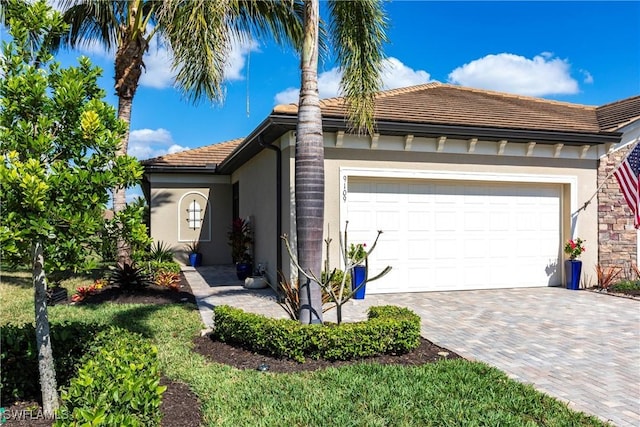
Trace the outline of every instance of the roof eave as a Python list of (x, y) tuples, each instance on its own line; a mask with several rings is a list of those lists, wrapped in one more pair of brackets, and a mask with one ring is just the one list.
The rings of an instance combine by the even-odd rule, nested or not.
[(200, 166), (193, 166), (177, 165), (173, 166), (161, 165), (143, 165), (144, 171), (145, 174), (152, 173), (194, 173), (217, 173), (218, 165), (216, 164), (210, 164), (212, 165)]

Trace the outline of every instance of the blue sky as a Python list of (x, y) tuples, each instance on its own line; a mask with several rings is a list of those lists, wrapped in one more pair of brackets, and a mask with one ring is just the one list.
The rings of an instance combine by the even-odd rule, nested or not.
[[(389, 18), (388, 43), (384, 48), (388, 61), (384, 80), (387, 89), (436, 81), (591, 105), (600, 105), (640, 94), (640, 2), (618, 2), (572, 1), (566, 2), (396, 1), (384, 3)], [(226, 96), (223, 104), (201, 103), (195, 106), (184, 100), (172, 86), (169, 51), (154, 43), (145, 58), (147, 69), (133, 103), (130, 144), (130, 154), (142, 159), (246, 136), (267, 116), (277, 103), (296, 102), (299, 85), (298, 57), (294, 51), (277, 46), (267, 40), (256, 40), (234, 48), (225, 86)], [(96, 47), (80, 52), (91, 57), (95, 64), (105, 68), (101, 83), (108, 93), (108, 101), (117, 106), (117, 100), (113, 93), (113, 54)], [(322, 97), (337, 96), (339, 74), (328, 57), (320, 68), (320, 89)], [(61, 53), (58, 58), (67, 65), (81, 53), (75, 51)]]

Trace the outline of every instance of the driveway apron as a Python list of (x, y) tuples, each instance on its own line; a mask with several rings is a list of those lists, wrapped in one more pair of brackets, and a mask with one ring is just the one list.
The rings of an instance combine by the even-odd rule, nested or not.
[[(513, 379), (533, 385), (536, 389), (567, 403), (572, 409), (597, 416), (618, 426), (640, 426), (640, 301), (585, 291), (573, 291), (560, 288), (526, 288), (491, 290), (368, 295), (364, 300), (351, 300), (343, 307), (345, 321), (365, 320), (368, 306), (390, 304), (408, 307), (421, 317), (421, 330), (423, 337), (470, 360), (482, 361), (503, 371)], [(196, 270), (186, 268), (185, 274), (197, 298), (204, 324), (210, 325), (212, 306), (227, 304), (252, 312), (274, 317), (287, 317), (271, 290), (243, 290), (229, 267), (203, 267)], [(335, 310), (324, 314), (326, 320), (335, 320)]]

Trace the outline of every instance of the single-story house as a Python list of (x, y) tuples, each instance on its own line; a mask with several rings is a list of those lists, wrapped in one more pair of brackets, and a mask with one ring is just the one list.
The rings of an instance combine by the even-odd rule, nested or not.
[[(637, 136), (640, 125), (640, 96), (599, 107), (574, 104), (439, 83), (433, 83), (381, 92), (377, 98), (375, 114), (377, 132), (372, 136), (351, 134), (345, 118), (344, 98), (322, 99), (325, 158), (325, 238), (332, 241), (328, 254), (330, 267), (341, 267), (339, 239), (348, 221), (349, 242), (372, 244), (378, 230), (384, 231), (369, 261), (372, 273), (390, 264), (392, 271), (383, 278), (368, 285), (367, 293), (408, 292), (563, 285), (564, 281), (564, 242), (575, 236), (587, 241), (582, 278), (594, 280), (596, 263), (636, 260), (637, 240), (632, 218), (612, 176), (601, 187), (604, 197), (591, 198)], [(279, 105), (247, 137), (142, 161), (145, 168), (143, 189), (150, 206), (150, 232), (153, 239), (171, 245), (180, 259), (185, 262), (184, 246), (194, 240), (200, 241), (205, 265), (232, 263), (227, 237), (233, 217), (249, 219), (254, 233), (253, 259), (266, 267), (270, 282), (274, 284), (279, 270), (288, 276), (293, 270), (280, 235), (295, 236), (294, 158), (297, 104)], [(615, 255), (619, 243), (625, 243), (625, 253)]]

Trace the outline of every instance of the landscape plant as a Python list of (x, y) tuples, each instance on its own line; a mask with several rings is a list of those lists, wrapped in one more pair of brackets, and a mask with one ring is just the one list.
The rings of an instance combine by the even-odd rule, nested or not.
[(3, 261), (15, 265), (30, 266), (34, 290), (36, 337), (44, 416), (51, 417), (58, 405), (56, 379), (50, 335), (46, 296), (47, 285), (46, 273), (63, 267), (70, 272), (87, 267), (109, 197), (108, 190), (116, 186), (126, 187), (135, 184), (143, 173), (135, 158), (115, 155), (126, 126), (116, 118), (114, 109), (102, 100), (106, 93), (96, 84), (101, 72), (86, 58), (80, 58), (77, 66), (63, 69), (55, 62), (50, 50), (51, 40), (60, 36), (67, 30), (60, 14), (52, 10), (44, 0), (31, 3), (9, 0), (4, 10), (11, 41), (3, 42), (3, 54), (0, 58), (0, 195), (3, 204), (0, 213), (0, 241)]
[(569, 239), (566, 243), (564, 247), (564, 252), (569, 256), (572, 261), (580, 257), (581, 255), (586, 249), (584, 246), (585, 241), (578, 237), (579, 238), (573, 239)]
[[(379, 230), (373, 244), (369, 250), (365, 250), (366, 244), (348, 245), (348, 221), (346, 221), (344, 233), (340, 240), (340, 251), (345, 270), (334, 269), (330, 272), (326, 271), (318, 277), (311, 273), (307, 273), (300, 265), (294, 254), (287, 236), (282, 237), (291, 261), (306, 280), (311, 280), (320, 286), (322, 299), (322, 311), (324, 312), (335, 307), (338, 325), (342, 323), (342, 308), (356, 293), (360, 289), (368, 283), (379, 279), (389, 273), (392, 267), (388, 266), (371, 278), (368, 273), (369, 269), (368, 257), (375, 249), (382, 231)], [(285, 302), (280, 304), (287, 312), (291, 312), (293, 307), (301, 307), (302, 303), (299, 295), (302, 290), (296, 285), (298, 295), (294, 295), (293, 288), (288, 281), (281, 279), (280, 289), (284, 291)], [(348, 279), (352, 278), (354, 267), (361, 265), (364, 260), (365, 266), (365, 276), (362, 282), (352, 290)], [(325, 239), (328, 255), (331, 240)], [(328, 261), (324, 264), (328, 269)], [(297, 284), (301, 283), (299, 277)], [(324, 304), (329, 304), (328, 308)]]
[(54, 427), (60, 427), (81, 425), (98, 426), (131, 426), (150, 427), (159, 425), (161, 397), (168, 387), (159, 384), (160, 380), (159, 364), (157, 358), (157, 348), (142, 336), (120, 328), (112, 327), (96, 336), (89, 351), (83, 358), (77, 373), (71, 380), (69, 387), (63, 390), (61, 394), (63, 405), (57, 413), (58, 421), (54, 423)]

